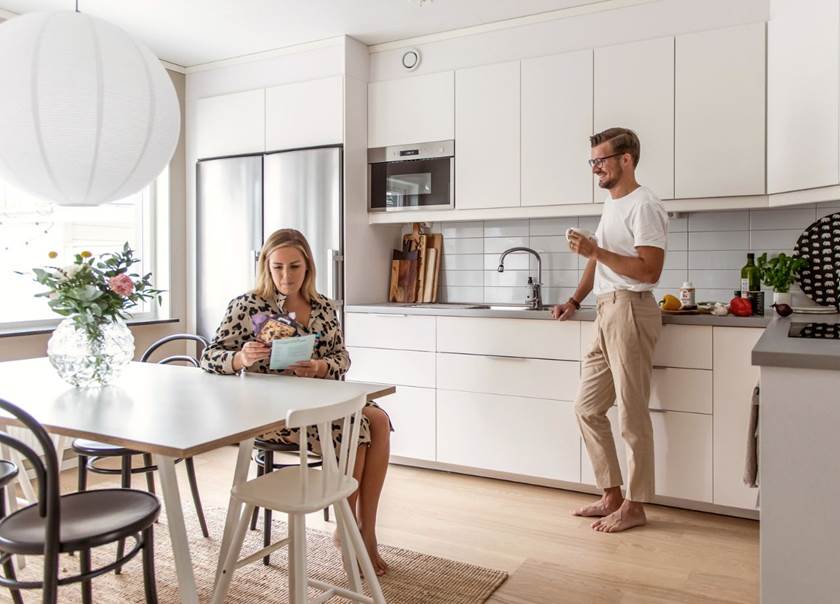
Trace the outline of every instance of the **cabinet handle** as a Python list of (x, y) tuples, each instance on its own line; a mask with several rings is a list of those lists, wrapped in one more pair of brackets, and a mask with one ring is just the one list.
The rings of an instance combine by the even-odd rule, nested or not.
[(389, 314), (381, 313), (370, 313), (369, 312), (370, 316), (386, 318), (404, 318), (408, 316), (407, 314), (393, 313), (387, 313)]
[(529, 359), (524, 357), (504, 356), (488, 355), (486, 358), (497, 360), (518, 361), (516, 362), (528, 361)]
[(660, 365), (653, 365), (652, 369), (661, 370), (669, 369), (669, 367)]

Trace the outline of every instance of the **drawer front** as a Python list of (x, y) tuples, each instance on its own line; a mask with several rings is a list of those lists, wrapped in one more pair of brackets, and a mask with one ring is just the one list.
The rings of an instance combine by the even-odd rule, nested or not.
[(580, 460), (579, 437), (573, 404), (568, 402), (473, 393), (437, 390), (437, 436), (438, 461), (483, 469), (576, 482), (580, 481)]
[(671, 368), (656, 368), (653, 372), (650, 401), (650, 408), (708, 414), (713, 414), (713, 376), (712, 371), (706, 370)]
[(406, 350), (435, 351), (435, 316), (419, 316), (357, 313), (348, 313), (345, 318), (345, 329), (348, 346)]
[(654, 366), (712, 370), (712, 327), (702, 326), (668, 324), (663, 326), (662, 332), (654, 354)]
[(574, 401), (579, 383), (580, 363), (571, 361), (554, 361), (550, 360), (437, 353), (437, 386), (442, 389), (570, 401)]
[(580, 349), (578, 343), (580, 336), (580, 323), (576, 321), (565, 322), (544, 320), (487, 318), (439, 317), (437, 327), (437, 351), (444, 352), (566, 360), (580, 360)]
[(395, 394), (384, 397), (375, 402), (389, 414), (394, 431), (391, 435), (390, 451), (392, 455), (431, 461), (436, 460), (436, 416), (435, 389), (397, 386)]
[(347, 376), (349, 380), (396, 385), (435, 388), (435, 354), (430, 352), (405, 351), (368, 348), (347, 348), (352, 362)]
[[(654, 434), (655, 472), (656, 495), (712, 503), (713, 492), (712, 416), (693, 413), (666, 412), (651, 412)], [(608, 412), (623, 478), (627, 479), (626, 449), (620, 434), (617, 407), (612, 407)], [(595, 485), (594, 472), (582, 441), (582, 483)]]

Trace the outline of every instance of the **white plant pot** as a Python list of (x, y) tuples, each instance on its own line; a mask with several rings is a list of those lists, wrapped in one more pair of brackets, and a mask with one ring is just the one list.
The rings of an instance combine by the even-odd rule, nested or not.
[(792, 307), (792, 297), (790, 292), (786, 292), (782, 293), (778, 292), (773, 292), (773, 304), (786, 304)]

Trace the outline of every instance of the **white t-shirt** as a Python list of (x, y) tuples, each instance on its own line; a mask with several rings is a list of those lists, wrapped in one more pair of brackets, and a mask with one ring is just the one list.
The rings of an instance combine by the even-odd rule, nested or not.
[[(618, 199), (607, 198), (604, 204), (602, 215), (596, 233), (598, 246), (614, 253), (626, 256), (639, 257), (636, 246), (650, 246), (667, 250), (667, 234), (668, 216), (661, 201), (646, 187), (640, 186), (634, 191)], [(599, 262), (596, 267), (594, 286), (594, 294), (599, 295), (618, 290), (626, 290), (639, 292), (653, 290), (658, 283), (645, 283), (617, 273), (605, 265)]]

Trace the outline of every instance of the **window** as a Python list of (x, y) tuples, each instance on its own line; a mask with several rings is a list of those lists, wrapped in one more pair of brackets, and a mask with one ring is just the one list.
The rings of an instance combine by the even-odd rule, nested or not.
[[(168, 180), (168, 168), (157, 180), (136, 194), (121, 200), (98, 206), (86, 207), (60, 206), (37, 199), (0, 181), (0, 328), (36, 326), (54, 323), (61, 318), (48, 307), (46, 299), (33, 297), (44, 288), (33, 280), (32, 268), (50, 265), (61, 266), (72, 263), (74, 254), (87, 250), (95, 255), (120, 249), (126, 241), (142, 261), (133, 267), (140, 274), (152, 272), (156, 286), (166, 290), (168, 283), (160, 280), (155, 241), (158, 227), (155, 209), (158, 196), (165, 202)], [(144, 304), (133, 309), (135, 318), (151, 318), (158, 315), (157, 302)], [(50, 250), (59, 253), (54, 261), (48, 257)]]

